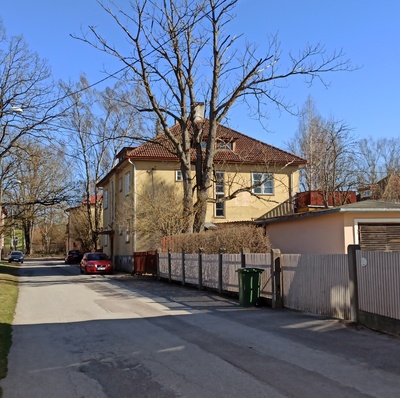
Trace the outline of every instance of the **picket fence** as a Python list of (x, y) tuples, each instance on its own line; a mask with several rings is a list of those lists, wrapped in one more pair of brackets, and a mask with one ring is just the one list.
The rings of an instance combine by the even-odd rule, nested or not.
[[(159, 253), (158, 265), (159, 263), (158, 276), (161, 278), (169, 279), (177, 282), (229, 292), (238, 293), (239, 289), (237, 270), (243, 266), (243, 260), (246, 267), (262, 268), (264, 271), (261, 275), (260, 293), (261, 297), (272, 298), (271, 271), (271, 255), (267, 253), (258, 254), (246, 253), (244, 259), (242, 254), (203, 254)], [(201, 277), (199, 280), (199, 266), (201, 263)], [(169, 262), (171, 265), (169, 270)]]

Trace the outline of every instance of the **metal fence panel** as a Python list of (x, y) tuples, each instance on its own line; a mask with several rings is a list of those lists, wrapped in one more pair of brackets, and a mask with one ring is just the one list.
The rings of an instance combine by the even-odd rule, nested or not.
[(284, 306), (288, 308), (345, 319), (349, 319), (350, 313), (350, 306), (348, 270), (348, 262), (347, 255), (339, 254), (335, 255), (282, 255), (283, 271), (283, 296)]
[(360, 251), (356, 253), (357, 263), (357, 276), (359, 309), (363, 311), (388, 317), (400, 320), (400, 253), (396, 252)]

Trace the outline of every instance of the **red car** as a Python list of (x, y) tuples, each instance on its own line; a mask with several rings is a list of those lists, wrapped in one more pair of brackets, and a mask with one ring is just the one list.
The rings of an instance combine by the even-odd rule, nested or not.
[(114, 270), (113, 264), (110, 259), (105, 253), (93, 252), (89, 252), (84, 255), (80, 263), (80, 273), (92, 274), (101, 273), (112, 274)]

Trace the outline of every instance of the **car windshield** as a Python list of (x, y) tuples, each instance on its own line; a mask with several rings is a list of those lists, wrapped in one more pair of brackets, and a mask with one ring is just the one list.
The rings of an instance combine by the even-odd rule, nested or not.
[(11, 252), (11, 255), (22, 255), (22, 252), (18, 251), (15, 251)]
[(87, 257), (88, 261), (99, 260), (108, 260), (108, 256), (106, 254), (102, 253), (91, 253), (90, 255), (89, 253)]

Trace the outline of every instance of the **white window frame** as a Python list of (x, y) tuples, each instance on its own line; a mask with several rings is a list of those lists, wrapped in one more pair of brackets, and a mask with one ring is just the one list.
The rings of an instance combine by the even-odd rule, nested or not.
[(104, 190), (103, 195), (103, 208), (106, 209), (108, 208), (108, 190), (106, 190), (108, 189)]
[[(216, 171), (215, 174), (215, 199), (218, 199), (220, 197), (224, 197), (225, 195), (225, 173), (221, 171)], [(226, 211), (225, 202), (216, 202), (214, 208), (214, 213), (215, 217), (222, 218), (226, 217)], [(222, 214), (217, 214), (220, 213)]]
[(126, 196), (129, 195), (130, 191), (130, 172), (127, 172), (125, 175), (125, 194)]
[(233, 150), (233, 143), (232, 141), (228, 141), (218, 140), (216, 144), (218, 150)]
[(182, 172), (181, 170), (175, 170), (175, 181), (179, 182), (183, 181), (183, 177)]
[[(263, 195), (273, 195), (274, 193), (274, 173), (252, 172), (251, 176), (252, 182), (252, 187), (253, 185), (252, 191), (254, 194)], [(260, 183), (261, 181), (265, 181), (261, 184)]]

